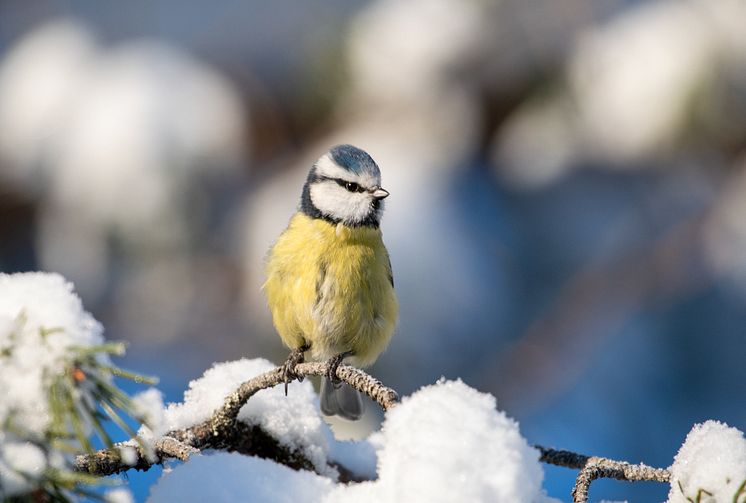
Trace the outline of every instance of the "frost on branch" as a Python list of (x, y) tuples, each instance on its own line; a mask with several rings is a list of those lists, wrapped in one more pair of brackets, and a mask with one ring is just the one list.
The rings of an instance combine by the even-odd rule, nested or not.
[(685, 503), (693, 501), (704, 503), (724, 501), (739, 503), (746, 501), (746, 441), (742, 432), (717, 421), (710, 420), (700, 424), (695, 424), (678, 453), (671, 468), (671, 486), (668, 503)]
[(93, 482), (95, 478), (74, 471), (70, 452), (93, 451), (92, 438), (96, 434), (102, 443), (110, 445), (111, 441), (102, 426), (101, 419), (108, 416), (131, 434), (122, 419), (121, 412), (137, 417), (134, 405), (129, 397), (112, 384), (112, 375), (140, 378), (112, 366), (108, 354), (122, 354), (123, 345), (104, 342), (102, 326), (84, 309), (71, 284), (58, 275), (41, 273), (0, 274), (0, 386), (3, 396), (0, 402), (0, 498), (24, 495), (39, 490), (53, 499), (70, 498), (70, 491), (82, 491), (80, 483)]

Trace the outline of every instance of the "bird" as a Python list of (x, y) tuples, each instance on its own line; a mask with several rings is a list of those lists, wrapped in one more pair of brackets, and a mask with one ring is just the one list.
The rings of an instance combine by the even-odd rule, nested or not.
[(381, 187), (380, 168), (367, 152), (351, 145), (333, 146), (312, 165), (302, 190), (298, 209), (269, 251), (266, 262), (266, 281), (263, 286), (275, 328), (283, 342), (291, 351), (282, 368), (286, 395), (288, 383), (295, 379), (302, 380), (294, 371), (296, 365), (304, 361), (306, 352), (315, 360), (327, 361), (327, 371), (321, 384), (320, 409), (325, 415), (357, 420), (363, 415), (363, 402), (358, 392), (342, 383), (336, 375), (337, 368), (346, 358), (353, 367), (370, 366), (386, 348), (395, 330), (399, 310), (389, 255), (382, 238), (380, 224), (388, 191)]

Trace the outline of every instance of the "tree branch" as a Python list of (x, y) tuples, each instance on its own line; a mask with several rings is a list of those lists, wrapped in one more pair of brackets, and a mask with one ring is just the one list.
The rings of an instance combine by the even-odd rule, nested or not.
[[(212, 414), (211, 418), (191, 427), (170, 432), (155, 442), (152, 453), (144, 452), (140, 446), (131, 441), (118, 444), (112, 449), (104, 449), (92, 454), (76, 456), (76, 467), (78, 471), (103, 476), (119, 473), (130, 469), (145, 470), (170, 458), (184, 460), (204, 449), (211, 448), (237, 452), (269, 459), (296, 469), (314, 470), (313, 463), (300, 452), (284, 446), (257, 425), (250, 425), (237, 420), (238, 413), (245, 403), (257, 392), (283, 383), (282, 368), (279, 367), (246, 381), (224, 399), (223, 405)], [(598, 478), (611, 478), (628, 481), (647, 481), (668, 482), (670, 477), (668, 470), (579, 454), (569, 451), (551, 449), (535, 445), (540, 452), (540, 462), (580, 470), (572, 494), (575, 503), (587, 503), (590, 484)], [(339, 365), (336, 373), (338, 378), (375, 401), (385, 412), (400, 402), (397, 393), (363, 371), (348, 365)], [(295, 368), (295, 374), (302, 376), (325, 376), (328, 365), (324, 362), (299, 363)], [(339, 471), (341, 481), (363, 481), (346, 467), (330, 461), (330, 465)], [(136, 458), (133, 464), (123, 463), (118, 447), (135, 448)]]
[(584, 503), (588, 501), (588, 494), (591, 483), (598, 478), (611, 478), (626, 481), (652, 481), (664, 483), (668, 483), (670, 479), (670, 473), (667, 469), (655, 468), (642, 464), (632, 464), (600, 457), (583, 455), (568, 451), (551, 449), (536, 445), (534, 447), (540, 451), (540, 461), (549, 464), (580, 470), (572, 493), (574, 503)]
[(186, 462), (192, 454), (199, 453), (199, 450), (174, 438), (169, 436), (165, 436), (157, 441), (155, 445), (155, 449), (159, 453), (161, 457), (172, 457)]
[[(313, 469), (313, 463), (300, 452), (280, 445), (277, 440), (256, 425), (250, 425), (237, 421), (238, 413), (243, 406), (256, 392), (284, 383), (280, 366), (246, 381), (224, 399), (223, 405), (215, 411), (210, 419), (188, 428), (172, 431), (156, 442), (150, 456), (134, 443), (118, 443), (114, 449), (104, 449), (92, 454), (77, 456), (75, 464), (78, 471), (104, 476), (119, 473), (131, 469), (146, 470), (168, 458), (186, 459), (189, 455), (206, 448), (214, 448), (267, 458), (294, 468)], [(337, 369), (337, 377), (355, 389), (367, 395), (382, 407), (384, 411), (394, 406), (399, 400), (397, 393), (363, 371), (348, 365), (340, 365)], [(294, 370), (296, 374), (304, 376), (325, 376), (328, 368), (325, 362), (299, 363)], [(117, 448), (124, 446), (135, 448), (136, 458), (133, 464), (124, 463)], [(344, 478), (353, 479), (352, 471), (334, 464)]]
[[(231, 428), (242, 406), (258, 391), (283, 383), (282, 369), (279, 367), (243, 383), (232, 393), (226, 397), (223, 406), (214, 413), (211, 420), (215, 434), (218, 435), (224, 428)], [(355, 389), (365, 394), (381, 406), (384, 412), (399, 402), (398, 394), (392, 389), (385, 386), (379, 381), (361, 370), (348, 365), (338, 365), (336, 373), (337, 377)], [(326, 376), (327, 368), (326, 361), (296, 364), (295, 373), (304, 376)]]

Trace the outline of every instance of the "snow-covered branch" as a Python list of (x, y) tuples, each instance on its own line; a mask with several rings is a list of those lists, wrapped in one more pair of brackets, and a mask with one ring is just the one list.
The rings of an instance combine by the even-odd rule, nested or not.
[(123, 418), (128, 416), (140, 422), (148, 422), (139, 407), (138, 399), (130, 397), (115, 384), (114, 377), (128, 378), (145, 384), (153, 381), (120, 368), (112, 363), (110, 357), (123, 355), (125, 344), (106, 341), (103, 336), (103, 327), (84, 309), (71, 284), (57, 274), (38, 273), (0, 274), (0, 388), (2, 392), (0, 403), (0, 500), (36, 493), (40, 499), (65, 500), (84, 494), (83, 485), (97, 482), (95, 478), (74, 470), (71, 452), (92, 452), (95, 437), (104, 445), (112, 446), (110, 434), (103, 426), (108, 419), (129, 435), (135, 435)]
[[(715, 501), (743, 501), (746, 496), (746, 439), (738, 429), (713, 421), (695, 425), (668, 470), (530, 445), (521, 434), (517, 423), (498, 409), (496, 399), (461, 382), (442, 379), (403, 398), (364, 371), (342, 364), (335, 370), (338, 378), (375, 401), (386, 413), (381, 429), (360, 442), (337, 440), (320, 415), (318, 397), (308, 381), (293, 384), (287, 397), (278, 385), (284, 383), (282, 369), (263, 359), (246, 359), (216, 364), (188, 386), (183, 402), (164, 406), (160, 392), (153, 387), (130, 398), (113, 383), (116, 376), (143, 382), (143, 378), (114, 366), (108, 356), (122, 353), (122, 345), (104, 341), (101, 327), (84, 309), (69, 283), (59, 276), (40, 274), (0, 275), (0, 385), (10, 393), (0, 404), (0, 498), (22, 496), (41, 491), (51, 498), (70, 499), (91, 493), (85, 486), (99, 482), (101, 477), (134, 469), (145, 470), (170, 458), (182, 461), (153, 487), (152, 502), (180, 500), (184, 498), (212, 500), (215, 492), (226, 495), (224, 502), (242, 498), (251, 490), (258, 500), (276, 500), (277, 490), (288, 496), (303, 495), (303, 501), (332, 503), (346, 501), (497, 501), (556, 502), (544, 493), (542, 462), (579, 470), (573, 493), (574, 502), (587, 502), (590, 484), (599, 478), (670, 483), (669, 503), (699, 500), (704, 495)], [(101, 423), (105, 415), (126, 432), (131, 439), (114, 445)], [(327, 375), (327, 363), (300, 363), (293, 372), (300, 377)], [(126, 413), (143, 425), (135, 434), (121, 416)], [(94, 435), (109, 448), (94, 452), (91, 447)]]
[[(232, 393), (226, 397), (223, 405), (213, 416), (211, 420), (213, 430), (217, 436), (222, 429), (231, 428), (241, 408), (253, 394), (260, 390), (275, 386), (284, 382), (283, 378), (282, 369), (278, 368), (247, 381)], [(355, 389), (368, 396), (386, 411), (399, 401), (398, 394), (392, 389), (385, 386), (379, 381), (361, 370), (348, 365), (338, 365), (336, 373), (337, 377)], [(300, 376), (322, 376), (327, 374), (327, 366), (326, 362), (299, 363), (295, 368), (295, 373)]]
[[(292, 467), (313, 469), (313, 463), (300, 452), (290, 450), (280, 445), (277, 440), (261, 428), (249, 426), (237, 420), (239, 411), (254, 394), (261, 390), (273, 387), (283, 383), (282, 369), (279, 367), (247, 380), (224, 398), (222, 406), (215, 411), (209, 419), (189, 427), (171, 431), (153, 443), (152, 450), (144, 449), (132, 441), (119, 444), (113, 449), (104, 449), (92, 454), (79, 455), (76, 459), (76, 467), (79, 471), (100, 476), (111, 475), (132, 469), (143, 470), (168, 458), (186, 459), (189, 455), (207, 448), (214, 448), (267, 458)], [(337, 377), (352, 387), (365, 394), (381, 406), (384, 411), (394, 406), (399, 400), (397, 393), (363, 371), (348, 365), (340, 365), (337, 369)], [(326, 362), (298, 363), (294, 372), (300, 376), (326, 376), (327, 368)], [(333, 465), (345, 478), (354, 478), (351, 471), (336, 461)], [(133, 450), (134, 457), (121, 456), (119, 450), (123, 446)]]
[[(260, 427), (247, 425), (237, 420), (239, 411), (257, 391), (283, 384), (282, 368), (278, 367), (244, 382), (224, 398), (222, 406), (215, 411), (210, 418), (194, 426), (168, 432), (165, 436), (154, 442), (152, 453), (146, 452), (131, 441), (125, 444), (135, 449), (137, 458), (125, 460), (115, 450), (105, 449), (91, 455), (79, 455), (76, 460), (76, 466), (80, 471), (96, 475), (109, 475), (132, 469), (145, 469), (168, 458), (175, 458), (184, 461), (191, 455), (205, 448), (214, 448), (267, 458), (294, 468), (313, 469), (313, 462), (300, 452), (287, 449)], [(611, 478), (628, 481), (647, 481), (668, 482), (671, 476), (668, 470), (592, 456), (588, 456), (564, 450), (557, 450), (535, 445), (540, 454), (539, 460), (545, 463), (579, 470), (573, 493), (574, 502), (581, 503), (588, 501), (588, 493), (591, 483), (598, 478)], [(346, 365), (340, 365), (337, 370), (337, 377), (359, 391), (365, 393), (386, 411), (399, 403), (398, 394), (373, 377), (359, 369)], [(327, 365), (323, 362), (299, 363), (294, 370), (298, 376), (326, 376)], [(358, 482), (365, 480), (340, 463), (335, 462), (331, 465), (342, 474), (342, 480), (354, 480)]]

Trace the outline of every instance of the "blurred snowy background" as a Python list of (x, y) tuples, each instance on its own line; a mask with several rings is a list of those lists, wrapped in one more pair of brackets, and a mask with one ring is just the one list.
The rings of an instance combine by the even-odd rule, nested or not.
[[(264, 254), (293, 213), (308, 166), (334, 143), (352, 143), (368, 151), (381, 166), (384, 185), (391, 193), (383, 223), (401, 305), (399, 332), (371, 372), (406, 395), (444, 375), (495, 395), (500, 408), (520, 421), (522, 433), (533, 443), (667, 467), (693, 423), (715, 418), (745, 430), (746, 421), (746, 251), (746, 4), (740, 0), (630, 1), (415, 0), (274, 2), (219, 0), (204, 6), (171, 0), (116, 2), (0, 2), (0, 272), (51, 270), (73, 281), (87, 309), (105, 325), (107, 338), (131, 342), (124, 366), (161, 377), (167, 400), (179, 401), (187, 383), (216, 361), (261, 356), (279, 362), (287, 355), (273, 331), (260, 289)], [(667, 486), (598, 481), (592, 493), (610, 499), (663, 501)], [(546, 466), (548, 493), (566, 501), (574, 472)], [(145, 497), (151, 473), (130, 476), (138, 498)], [(375, 414), (364, 424), (376, 428)]]

